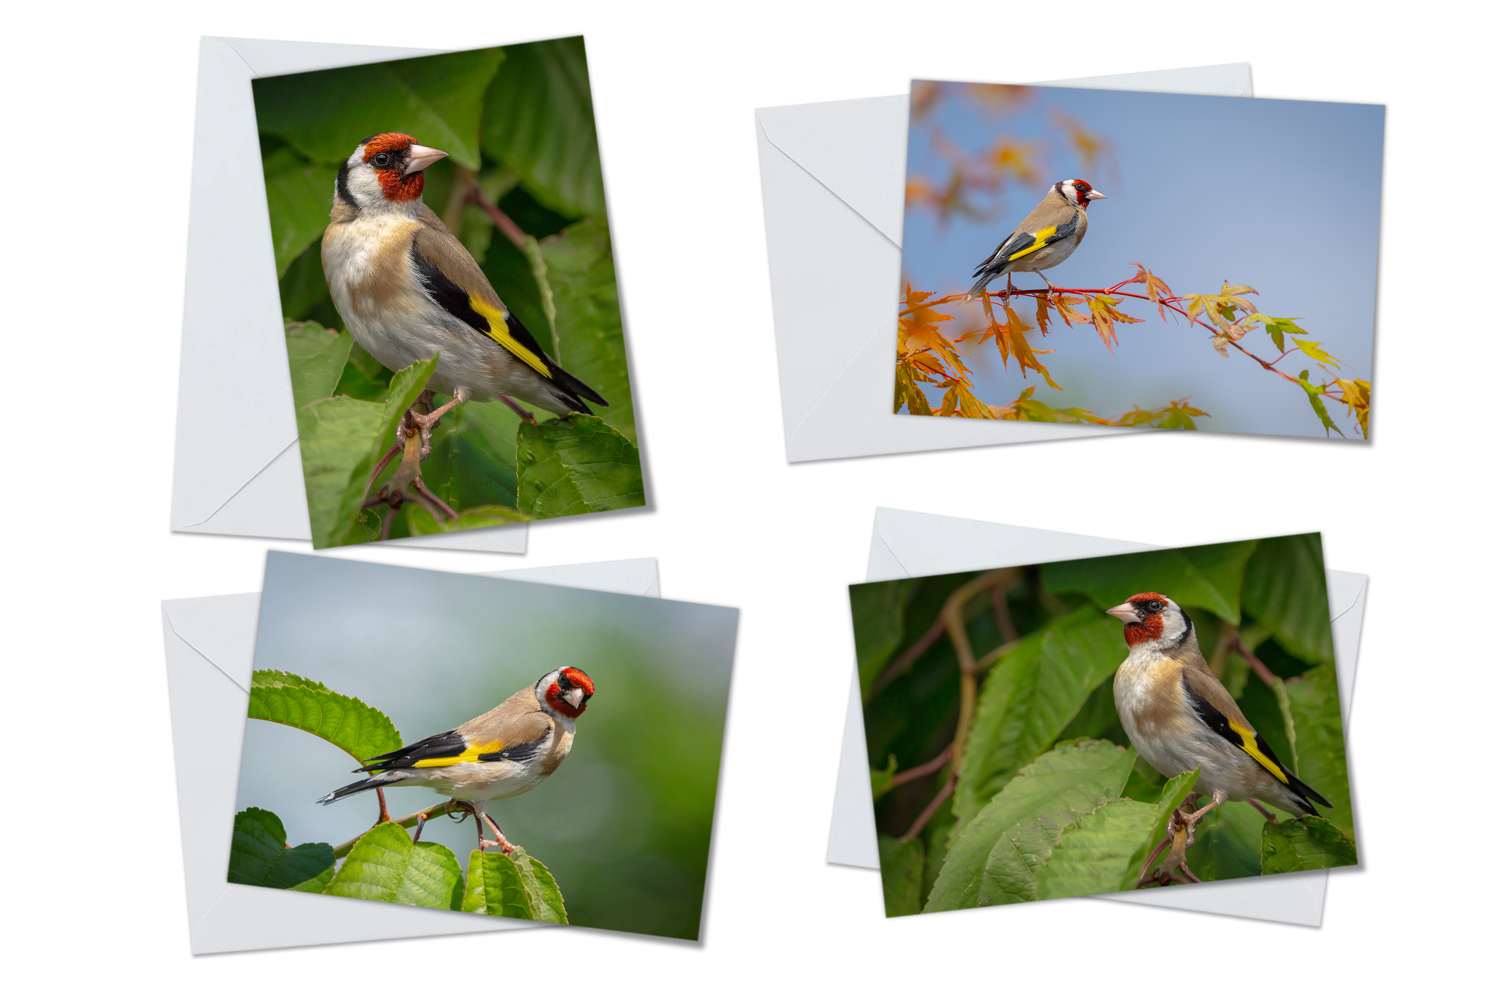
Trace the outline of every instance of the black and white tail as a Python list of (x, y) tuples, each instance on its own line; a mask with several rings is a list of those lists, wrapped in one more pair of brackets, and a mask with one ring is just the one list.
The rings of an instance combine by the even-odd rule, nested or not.
[(317, 800), (317, 804), (328, 804), (342, 798), (362, 791), (392, 784), (401, 780), (406, 776), (398, 772), (386, 772), (376, 776), (365, 778), (331, 792)]

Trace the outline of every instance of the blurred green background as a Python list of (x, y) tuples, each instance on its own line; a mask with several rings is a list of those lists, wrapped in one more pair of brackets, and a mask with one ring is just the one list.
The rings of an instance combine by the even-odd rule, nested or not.
[[(287, 671), (318, 681), (387, 713), (407, 743), (453, 728), (493, 707), (557, 666), (575, 665), (595, 680), (596, 694), (579, 722), (573, 750), (557, 772), (527, 794), (491, 803), (490, 811), (507, 835), (552, 870), (575, 925), (696, 939), (699, 932), (738, 611), (720, 607), (273, 552), (268, 557), (254, 668)], [(283, 820), (289, 841), (339, 843), (366, 830), (377, 817), (377, 796), (369, 791), (320, 807), (315, 799), (356, 779), (352, 757), (310, 733), (265, 721), (248, 720), (236, 808), (268, 808)], [(477, 840), (473, 820), (458, 824), (444, 816), (428, 823), (422, 839), (444, 843), (465, 866)], [(386, 791), (392, 816), (401, 816), (445, 799), (427, 788), (391, 788)]]
[[(850, 590), (877, 824), (891, 907), (891, 858), (912, 869), (908, 895), (888, 912), (892, 915), (929, 908), (929, 898), (947, 857), (967, 825), (1027, 764), (1062, 741), (1083, 738), (1130, 746), (1113, 703), (1113, 674), (1128, 652), (1121, 623), (1102, 612), (1139, 592), (1156, 591), (1176, 600), (1193, 619), (1204, 656), (1246, 715), (1282, 761), (1334, 804), (1319, 811), (1353, 841), (1354, 831), (1320, 536), (1307, 534), (1020, 567), (997, 601), (986, 591), (964, 605), (967, 630), (976, 660), (1007, 645), (1002, 616), (1019, 641), (981, 675), (976, 713), (956, 790), (911, 842), (895, 846), (947, 781), (950, 768), (892, 787), (890, 776), (934, 759), (953, 741), (959, 710), (959, 666), (952, 645), (944, 636), (902, 670), (899, 658), (933, 625), (950, 594), (980, 573), (964, 573), (855, 585)], [(1197, 843), (1186, 856), (1194, 872), (1208, 880), (1261, 874), (1261, 818), (1248, 803), (1231, 802), (1209, 813), (1197, 828)], [(1122, 793), (1139, 801), (1155, 801), (1166, 779), (1141, 758)], [(1235, 635), (1276, 675), (1280, 692), (1254, 675), (1248, 662), (1229, 646)]]
[[(584, 40), (575, 37), (258, 79), (252, 85), (284, 318), (345, 329), (327, 290), (321, 263), (321, 238), (329, 220), (337, 170), (365, 137), (384, 132), (403, 132), (450, 155), (425, 170), (424, 201), (463, 242), (506, 304), (556, 360), (611, 402), (594, 408), (601, 420), (635, 447), (637, 436)], [(438, 425), (423, 479), (456, 510), (492, 505), (517, 508), (517, 415), (501, 402), (469, 403)], [(384, 399), (392, 373), (356, 344), (332, 395), (375, 401)], [(521, 246), (506, 237), (470, 195), (475, 186), (523, 231)], [(396, 518), (392, 538), (413, 533), (406, 518)], [(626, 461), (638, 475), (639, 455)]]

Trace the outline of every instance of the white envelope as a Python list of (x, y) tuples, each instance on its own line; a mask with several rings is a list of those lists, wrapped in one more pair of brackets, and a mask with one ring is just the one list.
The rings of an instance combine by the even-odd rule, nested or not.
[[(201, 40), (195, 131), (171, 522), (174, 531), (311, 540), (300, 458), (274, 256), (251, 85), (253, 78), (431, 54), (433, 50), (207, 37)], [(512, 553), (526, 552), (527, 525), (520, 524), (377, 543)]]
[[(877, 507), (866, 580), (873, 581), (1138, 552), (1165, 547), (1153, 545)], [(1316, 871), (1174, 887), (1170, 892), (1109, 894), (1097, 898), (1316, 926), (1321, 923), (1328, 872)], [(879, 863), (857, 668), (852, 679), (826, 859), (831, 863), (878, 869)], [(1341, 706), (1347, 735), (1368, 576), (1327, 569), (1328, 590)]]
[[(785, 439), (789, 462), (1129, 433), (1143, 430), (1080, 425), (899, 416), (892, 413), (909, 97), (895, 96), (757, 109), (756, 119)], [(1242, 63), (1058, 81), (1045, 85), (1251, 97), (1250, 65)]]
[[(532, 922), (416, 907), (374, 905), (366, 901), (233, 884), (226, 881), (255, 644), (260, 593), (163, 601), (163, 621), (192, 953), (200, 954), (382, 939), (545, 927)], [(483, 575), (649, 597), (660, 597), (656, 560), (649, 558), (492, 572)]]

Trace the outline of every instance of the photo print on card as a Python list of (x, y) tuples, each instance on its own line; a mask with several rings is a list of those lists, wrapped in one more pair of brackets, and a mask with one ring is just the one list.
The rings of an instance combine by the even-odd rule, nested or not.
[(1381, 105), (915, 80), (910, 101), (894, 413), (914, 416), (1269, 434), (1367, 441), (1369, 435), (1384, 119)]
[(1311, 533), (850, 586), (868, 760), (887, 916), (1126, 891), (1173, 891), (1171, 886), (1355, 865), (1358, 857), (1320, 536)]
[(316, 548), (440, 533), (639, 506), (646, 503), (583, 38), (575, 37), (255, 79), (253, 88), (313, 543)]

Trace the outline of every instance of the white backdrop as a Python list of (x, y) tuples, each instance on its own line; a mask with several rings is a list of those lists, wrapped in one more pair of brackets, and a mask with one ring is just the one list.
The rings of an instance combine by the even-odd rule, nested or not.
[[(1143, 997), (1209, 977), (1220, 994), (1458, 988), (1477, 978), (1493, 925), (1490, 832), (1496, 659), (1485, 615), (1494, 556), (1496, 323), (1481, 311), (1495, 281), (1492, 16), (1487, 5), (1437, 2), (1384, 10), (1315, 3), (1206, 4), (760, 3), (722, 12), (701, 4), (260, 2), (209, 15), (193, 4), (27, 6), (9, 18), (6, 285), (11, 454), (4, 728), (13, 773), (5, 823), (8, 978), (57, 996), (118, 992), (144, 982), (165, 995), (259, 996), (276, 982), (305, 994), (462, 988), (522, 995), (558, 990), (580, 997), (840, 992), (854, 998), (982, 989), (987, 994), (1071, 986)], [(198, 38), (202, 34), (461, 48), (585, 32), (653, 511), (536, 524), (526, 557), (433, 551), (345, 550), (337, 556), (464, 572), (656, 555), (665, 596), (743, 608), (702, 946), (598, 932), (516, 933), (189, 958), (158, 601), (260, 589), (265, 542), (167, 532)], [(903, 92), (911, 77), (989, 80), (1050, 79), (1241, 60), (1253, 63), (1256, 95), (1389, 104), (1372, 447), (1253, 437), (1164, 434), (787, 466), (783, 455), (752, 109)], [(887, 921), (871, 873), (823, 863), (852, 651), (844, 584), (863, 579), (875, 505), (1171, 544), (1322, 529), (1328, 565), (1372, 575), (1350, 744), (1363, 868), (1332, 877), (1321, 931), (1080, 899)], [(1304, 197), (1339, 198), (1337, 176)], [(1180, 142), (1213, 141), (1184, 125)]]

